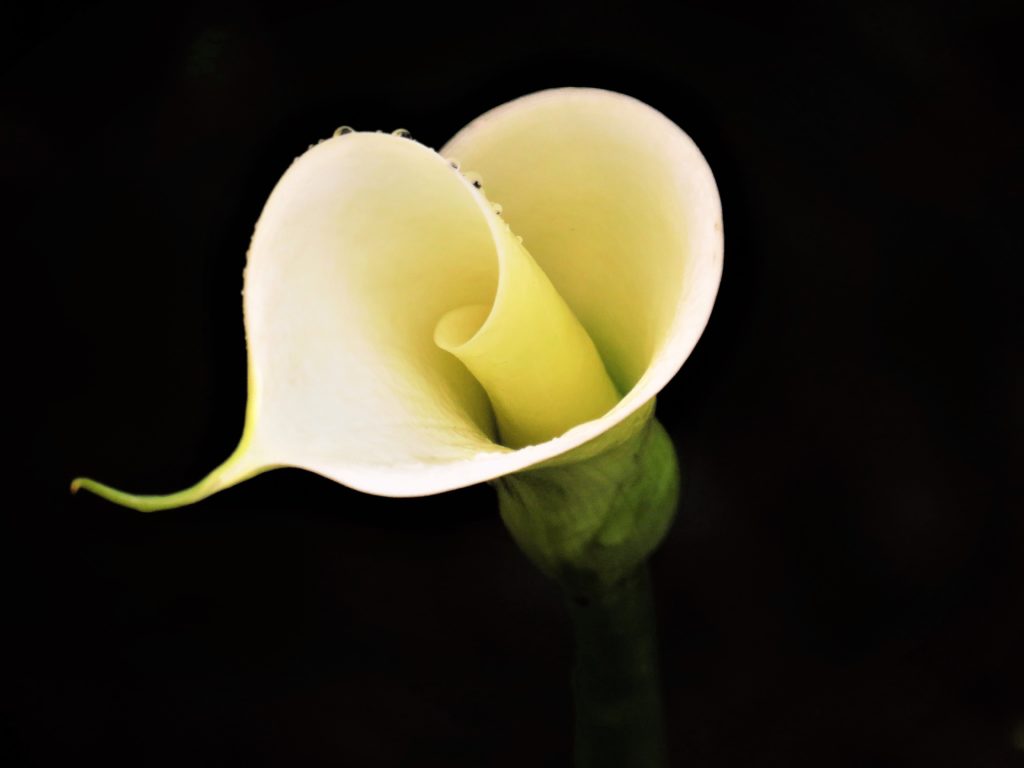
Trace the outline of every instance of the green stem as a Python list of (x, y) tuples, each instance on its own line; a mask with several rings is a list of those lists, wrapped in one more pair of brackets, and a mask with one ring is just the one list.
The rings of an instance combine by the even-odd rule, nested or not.
[(642, 564), (623, 580), (586, 597), (569, 595), (567, 602), (576, 640), (576, 657), (573, 680), (576, 715), (575, 732), (575, 768), (661, 768), (668, 765), (658, 672), (656, 627), (649, 575), (646, 564)]
[(609, 433), (602, 444), (585, 446), (585, 453), (495, 480), (502, 520), (522, 550), (541, 570), (559, 584), (566, 596), (576, 639), (576, 665), (573, 682), (576, 707), (576, 768), (663, 768), (667, 763), (657, 666), (656, 628), (646, 561), (668, 530), (675, 515), (681, 476), (671, 439), (653, 416), (653, 403)]

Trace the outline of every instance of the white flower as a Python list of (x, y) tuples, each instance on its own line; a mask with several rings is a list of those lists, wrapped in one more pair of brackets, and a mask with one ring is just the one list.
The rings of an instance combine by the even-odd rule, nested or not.
[(650, 419), (654, 398), (687, 359), (708, 320), (720, 280), (723, 248), (720, 201), (711, 171), (693, 141), (662, 114), (630, 97), (602, 90), (567, 88), (535, 93), (490, 111), (459, 132), (439, 153), (400, 135), (352, 132), (322, 141), (296, 160), (271, 193), (254, 232), (245, 275), (244, 308), (249, 358), (249, 397), (243, 439), (226, 462), (191, 489), (167, 496), (134, 496), (82, 478), (73, 483), (132, 508), (149, 511), (192, 503), (272, 467), (299, 466), (361, 491), (388, 496), (423, 496), (494, 479), (545, 463), (572, 461), (607, 449)]

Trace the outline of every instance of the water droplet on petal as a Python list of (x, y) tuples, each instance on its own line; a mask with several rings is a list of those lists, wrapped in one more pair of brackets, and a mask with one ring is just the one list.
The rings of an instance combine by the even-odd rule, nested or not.
[(523, 242), (523, 238), (521, 235), (517, 235), (516, 238), (519, 243), (521, 243)]
[(400, 128), (393, 131), (392, 134), (393, 135), (401, 138), (412, 139), (412, 135), (411, 132), (404, 128)]
[(503, 206), (499, 203), (492, 203), (492, 207), (494, 211), (497, 215), (501, 216), (503, 212)]
[(481, 189), (483, 185), (482, 177), (478, 173), (474, 172), (468, 172), (463, 175), (475, 188)]
[(356, 130), (350, 126), (346, 125), (342, 125), (334, 130), (333, 135), (335, 137), (343, 136), (352, 133)]

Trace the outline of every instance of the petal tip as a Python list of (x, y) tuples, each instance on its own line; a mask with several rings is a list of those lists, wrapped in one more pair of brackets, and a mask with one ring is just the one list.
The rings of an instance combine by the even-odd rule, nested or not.
[(81, 477), (75, 477), (70, 484), (70, 494), (75, 495), (83, 489), (118, 505), (142, 511), (152, 511), (157, 507), (153, 506), (153, 501), (161, 497), (145, 497), (126, 493), (89, 478)]
[(216, 490), (210, 482), (209, 478), (190, 488), (166, 495), (138, 495), (125, 492), (89, 478), (77, 477), (70, 483), (71, 494), (77, 494), (79, 490), (85, 490), (117, 505), (141, 512), (150, 512), (186, 506), (202, 500)]

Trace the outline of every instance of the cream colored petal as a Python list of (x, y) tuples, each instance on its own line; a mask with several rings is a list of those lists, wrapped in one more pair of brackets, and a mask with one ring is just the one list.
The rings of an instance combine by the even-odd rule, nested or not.
[[(503, 204), (512, 233), (481, 193), (438, 154), (414, 142), (384, 134), (356, 133), (324, 141), (296, 160), (270, 196), (252, 239), (245, 283), (245, 315), (250, 365), (249, 401), (244, 437), (232, 458), (193, 489), (167, 497), (134, 497), (87, 480), (76, 483), (127, 506), (148, 510), (189, 504), (270, 467), (303, 467), (361, 491), (390, 496), (426, 495), (474, 484), (541, 463), (579, 457), (633, 430), (650, 415), (651, 401), (689, 354), (709, 316), (720, 274), (722, 246), (719, 202), (711, 172), (690, 139), (660, 114), (633, 99), (602, 91), (572, 89), (538, 93), (490, 112), (459, 133), (444, 153), (460, 157), (465, 169), (481, 171), (489, 197)], [(455, 309), (492, 306), (499, 291), (498, 265), (515, 247), (517, 233), (593, 338), (617, 386), (628, 394), (603, 416), (580, 424), (552, 440), (514, 450), (498, 445), (487, 396), (465, 366), (433, 342), (437, 322)], [(486, 314), (478, 308), (463, 333)]]
[(463, 129), (440, 151), (481, 175), (487, 197), (503, 205), (503, 215), (593, 338), (617, 386), (632, 399), (653, 397), (682, 365), (701, 334), (711, 311), (721, 276), (723, 244), (720, 200), (710, 168), (694, 143), (677, 126), (654, 109), (630, 97), (600, 89), (562, 88), (532, 94), (490, 111)]

